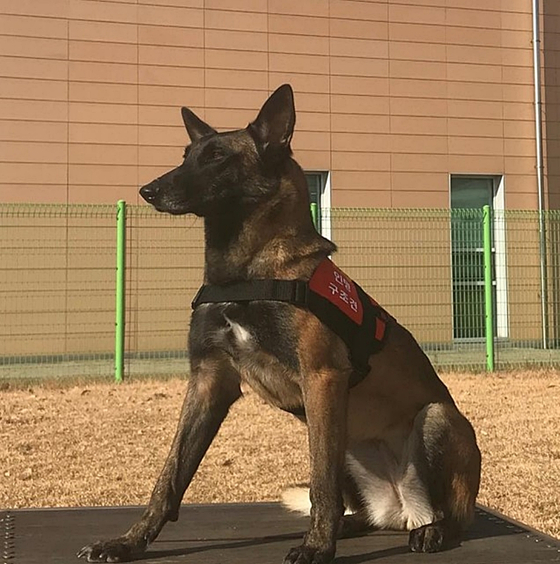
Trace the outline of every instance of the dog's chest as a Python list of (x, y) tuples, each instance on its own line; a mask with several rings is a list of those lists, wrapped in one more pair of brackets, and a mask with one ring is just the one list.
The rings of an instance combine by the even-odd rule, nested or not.
[(225, 351), (231, 357), (241, 376), (256, 392), (269, 402), (283, 409), (292, 408), (301, 404), (301, 395), (299, 382), (299, 363), (295, 337), (289, 312), (282, 304), (260, 303), (256, 304), (224, 304), (205, 306), (206, 311), (201, 317), (205, 322), (201, 323), (193, 318), (193, 326), (191, 330), (191, 348), (200, 342)]
[(290, 310), (292, 306), (271, 302), (252, 302), (243, 304), (233, 303), (212, 305), (208, 306), (207, 321), (204, 325), (202, 338), (206, 341), (210, 340), (216, 346), (225, 350), (237, 361), (247, 361), (253, 359), (259, 353), (267, 354), (281, 364), (294, 371), (299, 371), (299, 363), (297, 351), (297, 342)]

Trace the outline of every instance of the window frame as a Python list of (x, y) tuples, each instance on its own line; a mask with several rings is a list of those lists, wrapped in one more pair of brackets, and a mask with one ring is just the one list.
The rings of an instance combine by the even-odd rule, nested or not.
[(318, 224), (317, 229), (321, 235), (328, 239), (331, 239), (332, 228), (331, 217), (331, 176), (329, 171), (312, 169), (303, 170), (306, 178), (310, 175), (319, 176), (319, 190), (318, 194), (319, 198), (318, 202), (311, 201), (311, 193), (310, 196), (310, 203), (318, 203)]
[[(495, 337), (502, 339), (507, 339), (509, 335), (509, 322), (507, 277), (506, 228), (504, 211), (505, 207), (505, 176), (500, 174), (457, 173), (449, 174), (449, 209), (453, 211), (452, 202), (453, 179), (458, 178), (483, 178), (492, 180), (491, 206), (492, 210), (492, 250), (494, 261), (494, 301)], [(453, 340), (459, 342), (477, 341), (481, 338), (455, 338), (455, 328), (453, 324)], [(452, 269), (451, 276), (451, 302), (454, 306), (454, 278)], [(451, 256), (451, 264), (454, 264)], [(450, 251), (453, 252), (453, 246)]]

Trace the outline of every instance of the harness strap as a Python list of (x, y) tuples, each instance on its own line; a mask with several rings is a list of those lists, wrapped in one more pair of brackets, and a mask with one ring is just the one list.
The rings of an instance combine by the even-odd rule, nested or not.
[(236, 302), (257, 301), (268, 300), (286, 302), (305, 307), (308, 302), (309, 289), (307, 282), (300, 280), (289, 280), (266, 279), (239, 282), (222, 286), (214, 285), (203, 285), (198, 291), (191, 304), (193, 309), (204, 303)]
[(387, 324), (393, 318), (358, 285), (350, 279), (327, 258), (317, 268), (309, 281), (268, 279), (244, 281), (226, 285), (202, 285), (192, 302), (193, 309), (204, 303), (217, 303), (263, 301), (279, 301), (306, 308), (338, 335), (348, 345), (349, 355), (354, 369), (349, 382), (350, 387), (357, 386), (370, 371), (369, 357), (384, 346)]

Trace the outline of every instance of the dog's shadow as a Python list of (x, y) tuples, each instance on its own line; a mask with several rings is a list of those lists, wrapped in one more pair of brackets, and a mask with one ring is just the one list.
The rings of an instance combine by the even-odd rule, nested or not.
[[(173, 540), (161, 540), (162, 544), (181, 543), (183, 547), (174, 549), (157, 549), (157, 540), (150, 550), (138, 557), (138, 560), (155, 560), (173, 557), (188, 556), (216, 551), (231, 550), (270, 545), (287, 541), (293, 541), (294, 546), (300, 543), (304, 535), (303, 529), (302, 531), (258, 537), (247, 537), (234, 539), (228, 538), (214, 538), (203, 541), (196, 541), (196, 546), (189, 546), (194, 542), (183, 539)], [(445, 552), (454, 551), (462, 545), (478, 539), (515, 535), (524, 531), (500, 519), (483, 520), (479, 517), (476, 523), (467, 533), (462, 543), (448, 548)], [(335, 564), (361, 564), (375, 561), (393, 556), (404, 556), (410, 552), (406, 536), (403, 534), (403, 542), (400, 546), (382, 547), (359, 554), (336, 556)], [(357, 536), (356, 538), (347, 540), (359, 541)], [(365, 535), (361, 538), (370, 537), (370, 535)], [(375, 538), (376, 533), (372, 533), (372, 537)]]
[[(193, 547), (185, 547), (174, 549), (157, 550), (152, 549), (140, 556), (138, 559), (143, 560), (155, 559), (174, 556), (187, 556), (212, 551), (219, 550), (238, 549), (282, 542), (287, 540), (300, 541), (304, 535), (303, 531), (295, 533), (288, 533), (261, 537), (257, 537), (234, 539), (227, 539), (213, 538), (208, 540), (208, 544), (200, 545)], [(162, 541), (166, 543), (173, 542), (187, 543), (190, 541), (178, 540), (172, 541)], [(152, 547), (158, 543), (156, 542)]]
[[(199, 545), (195, 547), (185, 547), (174, 549), (157, 550), (152, 549), (138, 558), (140, 560), (154, 560), (173, 557), (184, 556), (190, 556), (212, 551), (219, 551), (231, 549), (237, 549), (260, 546), (292, 540), (296, 544), (300, 543), (304, 535), (303, 532), (273, 535), (262, 537), (235, 539), (224, 539), (214, 538), (209, 540), (209, 544)], [(335, 561), (336, 564), (359, 564), (393, 556), (403, 555), (409, 552), (409, 546), (405, 545), (370, 551), (366, 553), (347, 556), (338, 556)], [(166, 542), (189, 542), (187, 541), (163, 541)]]

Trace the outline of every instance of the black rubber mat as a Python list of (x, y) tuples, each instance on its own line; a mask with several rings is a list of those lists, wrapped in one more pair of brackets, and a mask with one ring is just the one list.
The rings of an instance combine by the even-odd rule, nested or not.
[[(183, 507), (179, 521), (167, 524), (160, 536), (141, 559), (143, 563), (243, 564), (281, 563), (289, 548), (298, 544), (306, 528), (306, 519), (287, 514), (278, 504), (260, 503), (259, 504), (187, 505)], [(460, 547), (439, 554), (417, 554), (408, 552), (406, 533), (385, 531), (375, 532), (362, 538), (339, 540), (336, 564), (365, 564), (371, 562), (393, 564), (420, 563), (471, 564), (528, 564), (544, 562), (560, 562), (560, 542), (479, 507), (474, 522)], [(142, 512), (142, 507), (92, 508), (0, 511), (0, 564), (59, 564), (78, 563), (75, 554), (84, 545), (94, 540), (108, 538), (122, 534)]]

